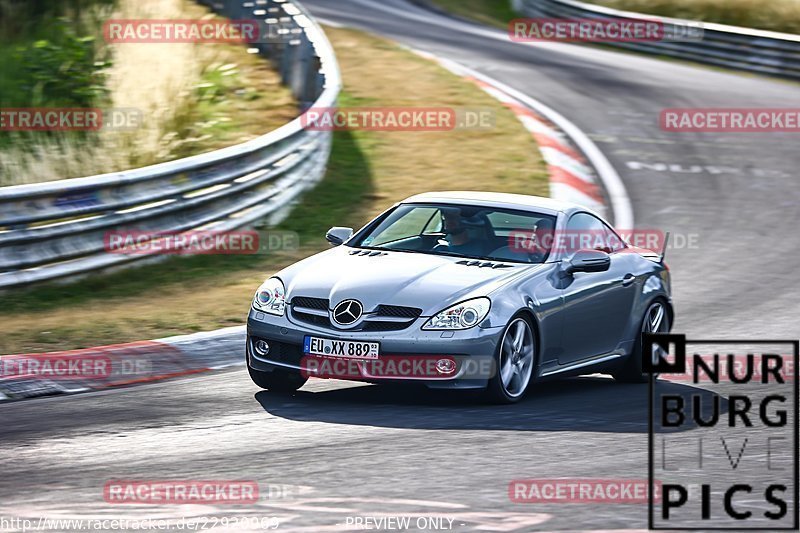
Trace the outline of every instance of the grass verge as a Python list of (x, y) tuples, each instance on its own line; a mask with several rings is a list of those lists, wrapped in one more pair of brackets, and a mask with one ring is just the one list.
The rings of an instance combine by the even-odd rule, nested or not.
[(471, 19), (487, 25), (508, 28), (508, 23), (512, 20), (521, 16), (511, 8), (511, 2), (506, 0), (425, 0), (430, 4), (460, 17)]
[(449, 189), (482, 190), (547, 195), (547, 173), (533, 139), (511, 112), (471, 83), (387, 41), (352, 30), (328, 28), (328, 33), (337, 51), (345, 85), (341, 106), (449, 106), (491, 111), (495, 119), (494, 128), (443, 132), (337, 131), (327, 175), (317, 188), (306, 196), (280, 229), (299, 232), (301, 250), (264, 257), (234, 256), (171, 258), (158, 264), (90, 278), (72, 284), (42, 287), (1, 295), (0, 318), (3, 323), (0, 354), (58, 350), (145, 339), (243, 324), (255, 288), (263, 279), (284, 266), (327, 247), (323, 235), (331, 225), (360, 226), (394, 202), (417, 192)]
[(800, 0), (770, 0), (766, 2), (759, 0), (583, 0), (588, 2), (616, 9), (684, 19), (696, 20), (796, 34), (800, 32)]

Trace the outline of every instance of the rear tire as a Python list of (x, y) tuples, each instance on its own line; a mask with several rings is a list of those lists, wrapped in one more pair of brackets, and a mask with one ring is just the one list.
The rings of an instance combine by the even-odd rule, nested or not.
[(612, 374), (616, 381), (627, 383), (647, 383), (650, 375), (643, 370), (643, 362), (646, 355), (642, 345), (642, 333), (668, 333), (670, 329), (670, 316), (665, 301), (658, 299), (649, 305), (643, 317), (640, 328), (640, 332), (635, 342), (633, 351), (624, 363)]
[(533, 379), (536, 357), (536, 336), (530, 320), (521, 315), (515, 315), (504, 330), (497, 348), (495, 356), (496, 369), (495, 374), (490, 380), (486, 391), (490, 402), (502, 404), (511, 404), (519, 402), (526, 394)]
[(286, 393), (295, 391), (302, 387), (307, 381), (307, 378), (302, 376), (299, 372), (281, 369), (277, 369), (271, 372), (258, 371), (253, 369), (248, 365), (249, 374), (253, 382), (261, 388), (277, 392), (282, 392)]

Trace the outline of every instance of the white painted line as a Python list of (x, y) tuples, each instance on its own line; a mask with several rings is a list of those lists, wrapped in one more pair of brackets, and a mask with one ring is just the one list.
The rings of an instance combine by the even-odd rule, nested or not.
[(559, 132), (551, 128), (542, 122), (530, 116), (523, 115), (519, 117), (524, 126), (532, 133), (543, 135), (552, 139), (560, 143), (565, 143), (565, 136)]
[(243, 366), (247, 363), (243, 360), (241, 361), (228, 363), (209, 367), (210, 370), (217, 370), (234, 367), (241, 366)]
[(564, 183), (556, 182), (551, 182), (550, 187), (551, 197), (555, 199), (588, 207), (605, 215), (607, 210), (607, 207), (581, 191)]
[(61, 389), (62, 387), (64, 393), (74, 393), (83, 392), (91, 390), (90, 388), (81, 386), (73, 386), (69, 387), (65, 386), (61, 386)]
[(167, 344), (181, 344), (199, 341), (212, 340), (218, 337), (242, 333), (246, 330), (246, 326), (233, 326), (216, 330), (163, 338), (154, 340), (151, 342), (159, 342)]
[(315, 17), (315, 19), (318, 23), (335, 28), (342, 28), (346, 27), (343, 24), (333, 21), (329, 19), (319, 17)]
[(499, 101), (508, 104), (515, 104), (516, 101), (503, 92), (491, 86), (481, 85), (481, 88), (487, 93)]
[(551, 165), (561, 168), (585, 182), (590, 184), (594, 184), (596, 180), (592, 170), (572, 157), (557, 149), (545, 146), (539, 148), (546, 162)]

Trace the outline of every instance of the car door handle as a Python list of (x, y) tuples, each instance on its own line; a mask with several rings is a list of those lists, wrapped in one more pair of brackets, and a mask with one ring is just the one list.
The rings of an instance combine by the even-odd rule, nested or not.
[(632, 284), (636, 279), (636, 278), (637, 277), (632, 274), (628, 273), (623, 277), (622, 281), (622, 285), (624, 286), (628, 286)]

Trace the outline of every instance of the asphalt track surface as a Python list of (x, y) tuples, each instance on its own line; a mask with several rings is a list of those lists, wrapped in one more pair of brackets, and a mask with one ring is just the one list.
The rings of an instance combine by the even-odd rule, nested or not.
[[(647, 386), (618, 384), (604, 377), (587, 377), (540, 385), (523, 403), (515, 406), (486, 406), (470, 395), (401, 390), (333, 381), (312, 382), (293, 398), (258, 391), (241, 369), (200, 377), (101, 393), (20, 402), (0, 407), (0, 517), (57, 518), (87, 517), (154, 518), (256, 516), (281, 518), (280, 531), (348, 531), (348, 519), (367, 516), (440, 516), (453, 519), (452, 530), (513, 531), (646, 529), (646, 505), (518, 504), (508, 500), (508, 483), (515, 478), (645, 478), (647, 474)], [(312, 0), (305, 2), (315, 16), (373, 32), (469, 66), (552, 106), (585, 131), (606, 154), (628, 187), (638, 228), (660, 228), (682, 236), (697, 235), (697, 248), (669, 251), (678, 319), (674, 329), (693, 338), (799, 338), (800, 285), (797, 280), (800, 192), (794, 172), (799, 162), (797, 137), (787, 134), (672, 134), (659, 131), (658, 112), (665, 107), (793, 107), (800, 103), (800, 87), (789, 83), (600, 49), (563, 44), (520, 45), (510, 43), (501, 32), (442, 17), (400, 0)], [(117, 506), (103, 502), (103, 485), (111, 479), (245, 479), (285, 488), (289, 494), (247, 506)], [(697, 390), (684, 384), (660, 382), (656, 390), (687, 395)], [(719, 394), (728, 391), (722, 386), (708, 388)]]

